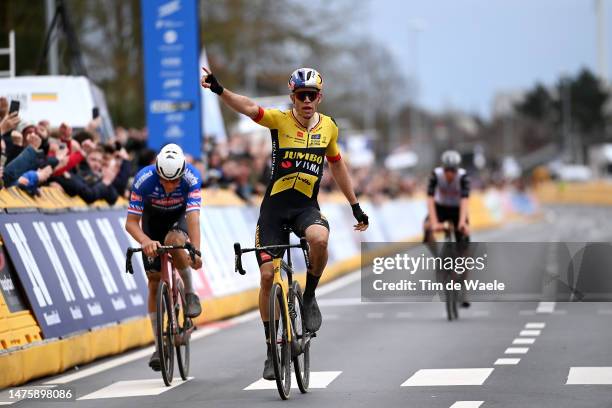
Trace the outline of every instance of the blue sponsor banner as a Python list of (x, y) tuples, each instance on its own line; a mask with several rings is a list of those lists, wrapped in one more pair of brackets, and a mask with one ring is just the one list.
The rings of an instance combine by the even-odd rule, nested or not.
[(98, 326), (146, 314), (147, 282), (141, 259), (134, 257), (135, 275), (125, 274), (125, 252), (131, 242), (124, 228), (126, 214), (124, 210), (75, 213), (55, 214), (32, 213), (3, 215), (3, 222), (0, 226), (0, 232), (35, 316), (45, 338), (59, 337)]
[(144, 52), (144, 62), (146, 115), (148, 131), (148, 140), (151, 147), (157, 149), (170, 142), (179, 144), (188, 153), (199, 158), (201, 154), (201, 108), (199, 79), (200, 69), (198, 61), (199, 47), (199, 32), (197, 0), (141, 0)]

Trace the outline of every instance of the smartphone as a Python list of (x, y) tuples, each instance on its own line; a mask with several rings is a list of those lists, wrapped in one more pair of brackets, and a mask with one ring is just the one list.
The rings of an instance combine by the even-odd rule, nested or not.
[(10, 114), (14, 112), (19, 112), (20, 108), (20, 102), (17, 100), (11, 100), (9, 111), (9, 115)]
[(92, 115), (93, 119), (97, 119), (100, 115), (99, 109), (98, 107), (94, 107), (92, 110)]

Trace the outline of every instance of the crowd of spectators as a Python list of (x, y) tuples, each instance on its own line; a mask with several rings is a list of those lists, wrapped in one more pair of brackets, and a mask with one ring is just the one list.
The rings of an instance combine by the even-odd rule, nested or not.
[(84, 129), (74, 132), (69, 124), (63, 123), (57, 128), (51, 128), (49, 121), (42, 120), (37, 123), (29, 122), (20, 118), (18, 112), (8, 113), (8, 101), (4, 98), (0, 98), (0, 124), (1, 146), (0, 175), (2, 187), (18, 187), (32, 195), (38, 195), (40, 186), (48, 185), (61, 189), (71, 196), (80, 196), (87, 204), (102, 199), (113, 205), (120, 196), (124, 196), (128, 187), (129, 179), (133, 171), (133, 162), (125, 147), (115, 140), (103, 144), (97, 130), (100, 126), (99, 119), (93, 121)]
[[(208, 158), (205, 182), (206, 187), (232, 188), (244, 201), (249, 201), (253, 198), (264, 193), (270, 176), (271, 145), (268, 140), (262, 141), (247, 134), (236, 134), (229, 135), (229, 141), (222, 143), (216, 142), (212, 139), (207, 139), (205, 143)], [(367, 196), (370, 200), (377, 201), (411, 195), (419, 189), (425, 192), (425, 187), (421, 180), (409, 175), (386, 169), (382, 166), (372, 165), (355, 167), (351, 165), (350, 155), (342, 154), (349, 168), (357, 196)], [(330, 171), (324, 170), (320, 186), (320, 194), (339, 192)]]
[[(61, 189), (68, 195), (81, 197), (88, 204), (102, 199), (113, 205), (119, 197), (127, 197), (131, 178), (141, 168), (155, 161), (156, 152), (147, 147), (147, 130), (116, 128), (113, 136), (104, 140), (99, 132), (100, 118), (92, 120), (85, 129), (73, 130), (68, 123), (61, 123), (57, 128), (51, 127), (49, 121), (44, 120), (34, 123), (20, 119), (18, 112), (10, 113), (8, 101), (0, 97), (0, 133), (1, 137), (0, 188), (16, 186), (32, 195), (38, 195), (40, 186), (51, 186)], [(233, 134), (224, 142), (217, 142), (212, 137), (204, 140), (206, 162), (189, 157), (190, 162), (198, 168), (203, 176), (204, 187), (230, 189), (246, 202), (253, 202), (265, 192), (270, 175), (271, 150), (269, 140), (241, 134)], [(356, 190), (359, 195), (365, 195), (374, 201), (413, 193), (418, 187), (413, 179), (385, 169), (368, 166), (351, 169)], [(322, 193), (335, 191), (336, 187), (329, 172), (325, 170), (320, 189)], [(350, 156), (347, 160), (350, 166)]]

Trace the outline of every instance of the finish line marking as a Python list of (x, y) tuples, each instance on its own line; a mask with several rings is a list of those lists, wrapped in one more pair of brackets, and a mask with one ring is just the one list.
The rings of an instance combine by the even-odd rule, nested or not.
[(570, 369), (566, 383), (566, 385), (612, 385), (612, 367), (570, 367)]
[[(311, 389), (323, 389), (328, 387), (330, 383), (336, 379), (343, 371), (321, 371), (319, 372), (310, 372), (309, 387)], [(257, 390), (273, 390), (277, 389), (276, 382), (267, 380), (261, 378), (243, 389), (244, 391)], [(298, 387), (294, 371), (292, 374), (291, 389), (297, 389)]]
[(131, 380), (127, 381), (119, 381), (77, 399), (80, 400), (101, 399), (110, 398), (136, 397), (145, 396), (155, 396), (186, 383), (194, 377), (188, 377), (188, 381), (183, 381), (179, 378), (174, 378), (173, 383), (169, 386), (165, 386), (165, 384), (158, 379)]
[(478, 408), (485, 402), (483, 401), (456, 401), (452, 406), (451, 404), (450, 408)]
[(446, 386), (469, 385), (482, 385), (489, 376), (493, 372), (494, 368), (468, 368), (466, 369), (420, 369), (402, 384), (401, 387), (414, 386)]

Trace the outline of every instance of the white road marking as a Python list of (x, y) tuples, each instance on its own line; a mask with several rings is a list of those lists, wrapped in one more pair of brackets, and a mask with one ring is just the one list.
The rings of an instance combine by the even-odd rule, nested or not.
[(528, 352), (529, 348), (527, 347), (510, 347), (505, 350), (504, 354), (525, 354)]
[(541, 329), (545, 328), (546, 324), (547, 323), (541, 322), (530, 322), (525, 325), (525, 329)]
[[(309, 383), (309, 388), (313, 389), (316, 388), (325, 388), (340, 375), (343, 371), (323, 371), (315, 372), (311, 371)], [(244, 390), (272, 390), (277, 388), (275, 381), (269, 381), (262, 378), (247, 386)], [(294, 372), (292, 372), (291, 388), (298, 388)]]
[[(97, 374), (148, 356), (154, 351), (153, 345), (130, 353), (119, 355), (103, 363), (97, 364), (81, 370), (77, 372), (49, 379), (43, 384), (64, 384)], [(233, 326), (259, 318), (259, 312), (256, 310), (232, 318), (224, 321), (224, 327), (201, 327), (192, 334), (192, 340), (197, 340), (229, 327)], [(361, 275), (359, 270), (358, 270), (317, 288), (317, 295), (324, 295), (349, 285), (359, 280)]]
[(444, 386), (467, 385), (482, 385), (495, 368), (467, 368), (465, 369), (420, 369), (400, 386)]
[(478, 408), (485, 402), (483, 401), (456, 401), (452, 406), (451, 404), (450, 408)]
[(541, 330), (522, 330), (519, 335), (522, 336), (538, 336), (541, 334)]
[(520, 358), (499, 358), (495, 361), (494, 365), (515, 365), (519, 363), (520, 362)]
[(612, 385), (612, 367), (570, 367), (570, 369), (566, 384), (593, 385)]
[(537, 305), (536, 313), (553, 313), (556, 305), (556, 302), (539, 302), (538, 307)]
[(512, 343), (514, 345), (527, 345), (534, 344), (535, 340), (534, 338), (515, 338)]
[(384, 313), (374, 312), (370, 313), (367, 313), (366, 316), (369, 319), (381, 319), (384, 317)]
[(414, 313), (410, 312), (398, 312), (397, 314), (396, 312), (396, 317), (401, 319), (410, 318), (414, 317)]
[[(159, 379), (129, 380), (131, 381), (119, 381), (77, 399), (79, 400), (131, 397), (146, 396), (151, 396), (158, 395), (185, 383), (187, 383), (179, 378), (174, 378), (172, 384), (168, 387)], [(189, 377), (187, 381), (192, 379), (194, 377)]]

